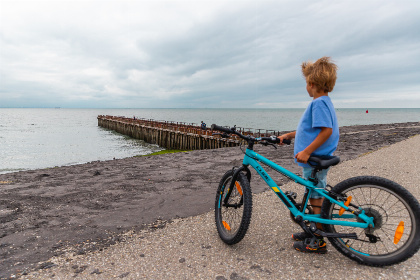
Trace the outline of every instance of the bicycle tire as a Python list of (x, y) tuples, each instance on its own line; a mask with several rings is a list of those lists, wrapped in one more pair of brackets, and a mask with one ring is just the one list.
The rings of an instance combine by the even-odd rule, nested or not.
[[(366, 229), (323, 224), (324, 230), (329, 233), (345, 233), (356, 232), (358, 239), (351, 239), (328, 237), (329, 241), (339, 252), (353, 260), (365, 265), (372, 266), (386, 266), (396, 264), (404, 261), (413, 256), (420, 249), (420, 205), (416, 198), (404, 188), (398, 184), (385, 178), (370, 176), (361, 176), (348, 179), (336, 185), (331, 191), (334, 194), (346, 195), (347, 197), (352, 196), (352, 203), (364, 209), (367, 216), (374, 217), (375, 229)], [(322, 206), (321, 213), (321, 217), (327, 219), (333, 218), (333, 214), (339, 213), (339, 206), (325, 199)], [(403, 230), (402, 237), (396, 233), (399, 229)], [(351, 221), (358, 221), (354, 217)], [(401, 221), (404, 222), (401, 229)]]
[[(230, 206), (230, 207), (224, 204), (224, 199), (228, 191), (233, 175), (233, 171), (231, 170), (224, 174), (219, 184), (216, 196), (215, 207), (215, 220), (218, 233), (220, 237), (226, 244), (231, 245), (238, 243), (243, 239), (248, 229), (250, 223), (252, 210), (252, 195), (250, 185), (248, 179), (243, 173), (239, 173), (238, 177), (235, 183), (235, 187), (232, 191), (228, 201), (228, 205), (237, 205), (237, 207)], [(238, 182), (239, 186), (236, 185)]]

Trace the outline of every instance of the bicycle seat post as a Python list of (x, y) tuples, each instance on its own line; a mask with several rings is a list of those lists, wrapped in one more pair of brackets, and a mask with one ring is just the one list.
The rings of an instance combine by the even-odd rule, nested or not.
[(317, 176), (316, 178), (316, 174), (319, 170), (318, 168), (314, 168), (312, 171), (311, 176), (307, 179), (312, 182), (313, 182), (315, 186), (318, 185), (318, 181), (319, 183)]

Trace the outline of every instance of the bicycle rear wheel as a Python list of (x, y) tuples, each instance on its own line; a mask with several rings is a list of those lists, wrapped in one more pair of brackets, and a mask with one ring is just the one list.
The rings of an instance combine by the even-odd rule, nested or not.
[(232, 245), (237, 243), (243, 239), (248, 229), (251, 217), (252, 207), (252, 196), (249, 182), (245, 174), (239, 173), (238, 177), (230, 193), (229, 190), (233, 176), (233, 171), (231, 170), (226, 172), (219, 184), (216, 196), (215, 207), (215, 219), (217, 230), (221, 239), (227, 244)]
[[(374, 228), (367, 229), (324, 224), (324, 231), (331, 233), (357, 233), (357, 239), (335, 238), (328, 238), (334, 247), (340, 252), (346, 256), (362, 264), (373, 266), (385, 266), (399, 263), (408, 259), (418, 251), (420, 246), (420, 206), (416, 198), (400, 185), (384, 178), (369, 176), (362, 176), (348, 179), (335, 186), (330, 192), (350, 198), (352, 204), (362, 208), (367, 216), (374, 218)], [(321, 214), (323, 218), (362, 222), (361, 219), (352, 215), (344, 216), (338, 205), (325, 200), (322, 206)]]

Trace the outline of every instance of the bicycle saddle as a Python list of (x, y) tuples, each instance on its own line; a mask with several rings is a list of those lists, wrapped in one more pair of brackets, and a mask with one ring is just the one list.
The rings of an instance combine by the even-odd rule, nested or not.
[(330, 167), (331, 166), (337, 165), (340, 161), (340, 158), (337, 156), (310, 156), (308, 160), (308, 164), (313, 167), (315, 167), (319, 169), (326, 169)]

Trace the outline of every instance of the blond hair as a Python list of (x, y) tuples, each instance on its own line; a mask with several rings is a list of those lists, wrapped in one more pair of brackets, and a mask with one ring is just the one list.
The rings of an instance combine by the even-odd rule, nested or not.
[(338, 66), (331, 61), (330, 57), (323, 57), (319, 59), (314, 63), (309, 61), (302, 63), (302, 72), (305, 78), (307, 83), (311, 83), (315, 85), (318, 89), (328, 93), (332, 91), (335, 85), (337, 77), (337, 72)]

